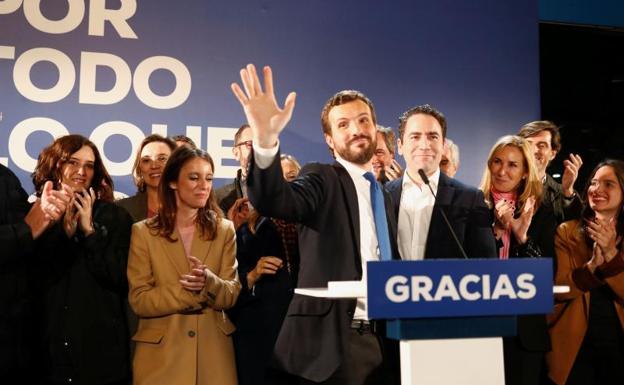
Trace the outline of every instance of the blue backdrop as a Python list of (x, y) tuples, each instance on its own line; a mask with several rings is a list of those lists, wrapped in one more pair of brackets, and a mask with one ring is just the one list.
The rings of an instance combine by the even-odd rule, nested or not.
[(62, 132), (79, 133), (92, 138), (100, 147), (119, 191), (134, 193), (129, 174), (135, 147), (144, 135), (154, 132), (173, 134), (188, 133), (216, 158), (218, 185), (232, 177), (236, 168), (229, 147), (236, 127), (243, 122), (242, 110), (228, 88), (231, 82), (238, 80), (238, 70), (247, 62), (272, 65), (280, 103), (290, 90), (299, 93), (293, 119), (282, 138), (283, 151), (294, 154), (304, 163), (311, 160), (330, 161), (319, 123), (320, 108), (328, 97), (342, 88), (356, 88), (366, 93), (376, 105), (379, 123), (396, 128), (399, 113), (416, 104), (429, 103), (447, 114), (450, 137), (460, 144), (462, 163), (457, 177), (473, 185), (479, 182), (487, 152), (497, 137), (516, 131), (521, 124), (539, 117), (538, 12), (537, 1), (505, 2), (490, 0), (403, 0), (383, 2), (369, 0), (315, 1), (270, 0), (258, 1), (165, 1), (47, 0), (0, 0), (0, 161), (17, 173), (27, 191), (33, 191), (29, 176), (40, 149)]

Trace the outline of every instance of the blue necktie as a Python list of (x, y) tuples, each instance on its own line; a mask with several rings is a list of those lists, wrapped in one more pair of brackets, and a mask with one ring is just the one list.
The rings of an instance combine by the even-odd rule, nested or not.
[(364, 176), (370, 183), (370, 194), (377, 238), (380, 254), (380, 261), (388, 261), (392, 259), (392, 255), (389, 236), (383, 192), (380, 185), (376, 180), (374, 174), (370, 172), (366, 172)]

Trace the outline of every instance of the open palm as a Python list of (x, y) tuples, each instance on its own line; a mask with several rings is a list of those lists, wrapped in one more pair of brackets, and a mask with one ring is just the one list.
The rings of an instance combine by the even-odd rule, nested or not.
[(271, 67), (265, 66), (263, 69), (264, 81), (264, 91), (262, 88), (259, 77), (253, 64), (249, 64), (240, 71), (241, 80), (244, 90), (236, 83), (232, 83), (231, 87), (233, 92), (241, 104), (243, 108), (254, 137), (254, 142), (261, 147), (266, 148), (270, 148), (276, 145), (279, 134), (290, 120), (294, 108), (296, 96), (294, 92), (289, 93), (285, 101), (283, 108), (280, 108), (276, 100), (273, 88), (273, 80)]

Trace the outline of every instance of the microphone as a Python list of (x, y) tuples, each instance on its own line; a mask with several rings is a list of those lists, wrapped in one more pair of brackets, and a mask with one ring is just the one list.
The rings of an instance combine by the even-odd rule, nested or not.
[[(448, 229), (456, 243), (464, 258), (468, 260), (468, 257), (458, 238), (451, 225), (445, 213), (442, 208), (438, 206), (440, 212), (445, 222)], [(418, 173), (422, 180), (429, 188), (434, 198), (437, 199), (436, 195), (431, 187), (430, 182), (426, 174), (422, 168), (418, 169)]]

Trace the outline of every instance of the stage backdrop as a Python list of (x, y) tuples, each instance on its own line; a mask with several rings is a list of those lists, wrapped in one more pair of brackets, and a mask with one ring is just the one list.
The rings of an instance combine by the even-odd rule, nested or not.
[(217, 185), (225, 183), (236, 171), (230, 147), (235, 129), (244, 121), (241, 108), (230, 92), (229, 83), (238, 80), (239, 68), (250, 62), (274, 67), (276, 90), (281, 103), (290, 90), (299, 93), (293, 119), (282, 136), (282, 151), (296, 155), (302, 162), (331, 160), (322, 137), (319, 120), (320, 110), (326, 99), (340, 89), (353, 88), (365, 92), (376, 105), (379, 123), (396, 128), (399, 113), (416, 104), (429, 103), (447, 114), (450, 137), (460, 145), (462, 161), (458, 177), (471, 184), (478, 184), (489, 148), (500, 135), (515, 132), (522, 123), (539, 117), (538, 34), (538, 10), (536, 1), (456, 0), (421, 1), (325, 0), (308, 1), (276, 0), (250, 1), (82, 0), (1, 0), (0, 5), (0, 161), (17, 173), (27, 191), (32, 192), (30, 177), (40, 150), (56, 136), (75, 132), (90, 137), (99, 147), (119, 192), (135, 193), (129, 174), (138, 143), (149, 133), (187, 134), (215, 158)]

